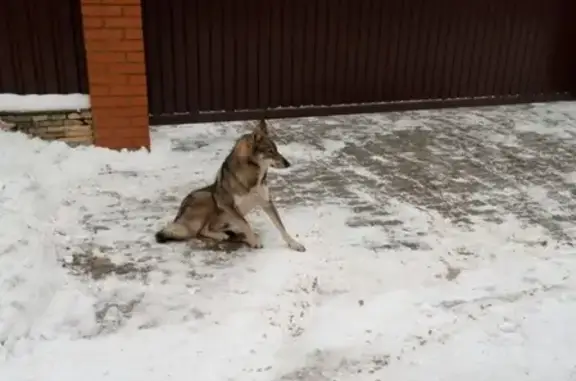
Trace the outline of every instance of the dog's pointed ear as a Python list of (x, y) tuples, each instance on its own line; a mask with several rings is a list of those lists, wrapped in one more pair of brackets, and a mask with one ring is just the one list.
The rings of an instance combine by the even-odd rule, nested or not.
[(263, 119), (261, 119), (258, 123), (254, 129), (254, 133), (257, 134), (264, 136), (267, 136), (268, 134), (268, 129), (266, 121)]
[(263, 119), (258, 122), (258, 123), (254, 128), (251, 134), (251, 136), (254, 142), (259, 142), (268, 135), (268, 129), (266, 123), (264, 119)]

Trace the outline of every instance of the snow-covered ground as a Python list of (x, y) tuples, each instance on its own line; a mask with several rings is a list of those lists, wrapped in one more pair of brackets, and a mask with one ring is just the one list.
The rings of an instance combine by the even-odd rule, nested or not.
[(576, 106), (568, 104), (466, 110), (432, 111), (276, 121), (281, 150), (294, 165), (290, 170), (272, 175), (280, 211), (289, 231), (308, 248), (306, 253), (290, 252), (271, 223), (259, 212), (250, 218), (264, 240), (264, 249), (213, 252), (185, 244), (157, 245), (152, 233), (173, 216), (180, 200), (190, 189), (209, 182), (243, 126), (239, 123), (156, 128), (153, 132), (153, 152), (117, 152), (90, 147), (71, 148), (61, 143), (29, 139), (18, 133), (0, 132), (0, 381), (68, 381), (246, 380), (368, 381), (383, 380), (576, 380), (576, 250), (572, 243), (576, 235)]

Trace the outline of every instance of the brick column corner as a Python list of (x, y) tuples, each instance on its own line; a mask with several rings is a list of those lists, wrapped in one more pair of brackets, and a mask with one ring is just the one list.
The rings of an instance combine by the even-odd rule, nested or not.
[(81, 0), (84, 37), (94, 132), (94, 145), (115, 149), (129, 149), (150, 148), (150, 141), (145, 62), (141, 10), (141, 0)]

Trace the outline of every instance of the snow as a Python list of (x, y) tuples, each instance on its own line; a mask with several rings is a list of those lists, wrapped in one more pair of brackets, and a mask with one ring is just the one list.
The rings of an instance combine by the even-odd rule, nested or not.
[[(173, 216), (181, 197), (190, 189), (211, 180), (238, 132), (237, 123), (218, 128), (210, 125), (158, 129), (153, 134), (153, 152), (117, 152), (91, 147), (71, 148), (60, 142), (48, 143), (16, 133), (0, 132), (0, 381), (135, 380), (311, 380), (576, 380), (576, 324), (576, 284), (570, 273), (576, 269), (574, 248), (557, 241), (538, 225), (528, 225), (501, 210), (502, 224), (475, 219), (473, 229), (463, 228), (437, 213), (389, 195), (388, 218), (410, 225), (410, 231), (393, 231), (407, 241), (419, 237), (421, 247), (382, 249), (392, 238), (375, 226), (349, 226), (358, 213), (340, 200), (330, 200), (314, 205), (293, 201), (279, 209), (288, 230), (308, 248), (305, 254), (289, 250), (262, 213), (250, 218), (263, 237), (265, 249), (254, 251), (245, 249), (229, 254), (186, 249), (186, 245), (158, 245), (152, 241), (152, 232)], [(108, 257), (117, 265), (129, 259), (152, 268), (143, 275), (126, 276), (114, 275), (96, 279), (69, 270), (75, 254), (85, 252)], [(345, 146), (336, 139), (323, 139), (324, 147), (296, 141), (278, 146), (295, 165), (289, 173), (297, 175), (326, 155), (335, 157)], [(548, 203), (545, 190), (535, 187), (526, 190), (536, 202)], [(372, 201), (374, 195), (358, 186), (358, 195)], [(351, 162), (346, 170), (368, 171)], [(533, 125), (520, 131), (541, 132)], [(396, 123), (412, 129), (413, 122)]]
[(40, 95), (34, 94), (24, 95), (4, 93), (0, 95), (0, 112), (22, 112), (45, 111), (73, 110), (90, 109), (90, 104), (89, 94), (44, 94)]

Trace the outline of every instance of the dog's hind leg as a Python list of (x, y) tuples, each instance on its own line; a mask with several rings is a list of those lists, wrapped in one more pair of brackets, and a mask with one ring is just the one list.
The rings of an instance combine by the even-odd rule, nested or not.
[(228, 213), (228, 217), (231, 223), (235, 229), (227, 229), (238, 233), (242, 233), (245, 238), (245, 242), (252, 248), (262, 248), (262, 245), (258, 236), (254, 232), (246, 220), (235, 207), (231, 207), (226, 205), (221, 205), (224, 212)]
[(212, 231), (220, 231), (227, 235), (227, 239), (235, 241), (243, 241), (253, 248), (261, 248), (262, 246), (259, 239), (243, 216), (240, 213), (235, 206), (231, 206), (221, 202), (220, 210), (221, 208), (220, 218), (217, 222), (212, 224)]
[(228, 240), (229, 236), (224, 232), (217, 231), (213, 231), (207, 226), (206, 225), (199, 233), (201, 236), (212, 239), (218, 241), (223, 241)]

